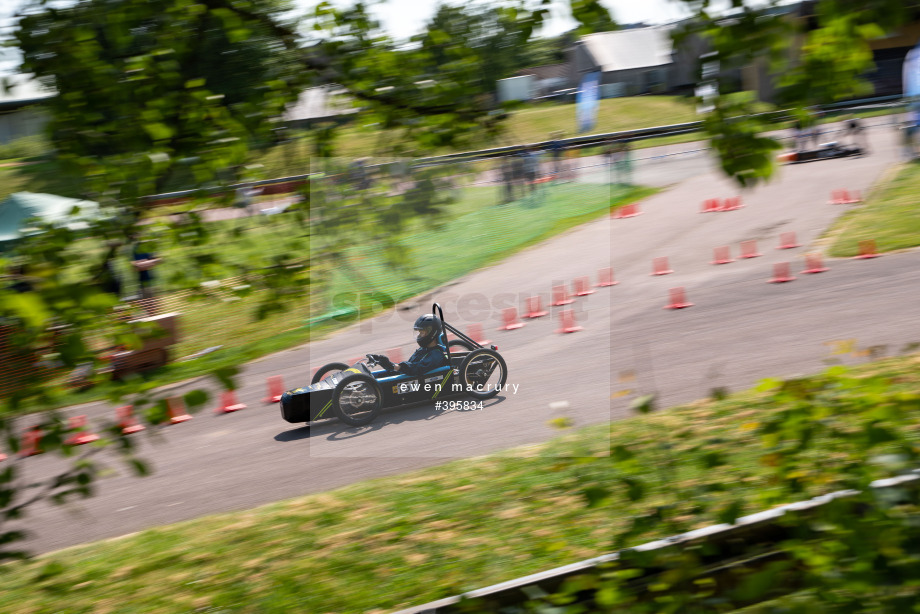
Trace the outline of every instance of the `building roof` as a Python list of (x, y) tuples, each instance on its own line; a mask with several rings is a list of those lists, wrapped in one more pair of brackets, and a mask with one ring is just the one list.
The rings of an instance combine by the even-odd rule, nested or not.
[(665, 65), (672, 62), (673, 43), (670, 34), (674, 26), (655, 26), (651, 27), (638, 28), (591, 34), (582, 37), (581, 40), (601, 70), (607, 72)]
[(344, 95), (344, 90), (338, 86), (333, 85), (329, 86), (321, 86), (309, 88), (301, 92), (296, 102), (288, 106), (283, 116), (285, 121), (295, 121), (330, 117), (341, 114), (353, 113), (359, 110), (350, 106), (348, 99)]
[(0, 75), (0, 108), (15, 108), (28, 105), (54, 96), (55, 92), (48, 90), (30, 75), (20, 74), (11, 74), (7, 75)]
[[(99, 217), (99, 206), (95, 202), (70, 198), (56, 195), (25, 192), (17, 192), (0, 201), (0, 242), (8, 242), (30, 232), (22, 226), (24, 221), (32, 217), (40, 218), (44, 221), (62, 224), (74, 230), (87, 228), (87, 221)], [(74, 214), (74, 207), (80, 208), (78, 213)]]
[(513, 76), (518, 76), (533, 75), (537, 80), (552, 79), (565, 79), (568, 77), (570, 68), (568, 63), (553, 64), (526, 68), (515, 72)]

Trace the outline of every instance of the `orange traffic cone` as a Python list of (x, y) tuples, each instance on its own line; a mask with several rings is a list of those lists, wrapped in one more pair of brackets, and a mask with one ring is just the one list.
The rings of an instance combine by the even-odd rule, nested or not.
[(658, 276), (673, 273), (673, 270), (669, 268), (668, 259), (667, 257), (659, 257), (653, 259), (653, 272), (650, 274), (653, 276)]
[(794, 280), (797, 278), (790, 274), (790, 267), (788, 261), (774, 264), (774, 273), (772, 278), (767, 283), (780, 283), (789, 282)]
[(487, 346), (491, 344), (491, 341), (484, 338), (483, 330), (481, 324), (473, 323), (475, 324), (470, 324), (467, 330), (467, 335), (477, 343), (482, 346)]
[(65, 440), (65, 444), (70, 445), (81, 445), (90, 443), (99, 440), (99, 435), (86, 431), (87, 418), (84, 414), (77, 416), (73, 416), (69, 418), (69, 430), (76, 431), (75, 434)]
[(582, 327), (577, 325), (575, 319), (573, 310), (569, 309), (560, 311), (560, 319), (561, 323), (560, 328), (555, 331), (558, 333), (563, 333), (563, 334), (576, 332), (584, 329)]
[[(268, 376), (267, 383), (268, 391), (267, 395), (263, 400), (264, 403), (275, 403), (279, 402), (284, 392), (284, 388), (282, 376), (278, 375), (273, 376)], [(354, 364), (357, 360), (350, 363), (348, 364)]]
[(714, 258), (711, 264), (724, 264), (734, 262), (734, 261), (730, 256), (730, 246), (723, 246), (721, 247), (714, 248)]
[(682, 309), (695, 305), (686, 300), (685, 292), (683, 287), (670, 288), (669, 295), (670, 303), (663, 308), (667, 309)]
[(823, 266), (822, 259), (820, 254), (806, 254), (806, 268), (801, 272), (804, 274), (813, 274), (828, 271), (827, 267)]
[(188, 414), (180, 397), (171, 397), (167, 399), (168, 414), (170, 415), (169, 424), (176, 424), (190, 420), (192, 416)]
[(609, 287), (620, 283), (614, 279), (613, 270), (610, 266), (599, 270), (598, 275), (599, 280), (595, 287)]
[(780, 234), (780, 244), (776, 249), (788, 249), (800, 247), (796, 240), (795, 232), (786, 232)]
[(33, 426), (33, 427), (25, 431), (22, 436), (22, 441), (19, 453), (20, 456), (25, 457), (31, 456), (44, 453), (41, 447), (42, 431), (40, 426)]
[(513, 307), (503, 309), (503, 325), (497, 329), (500, 330), (514, 330), (522, 327), (526, 324), (517, 320), (517, 309)]
[(574, 280), (574, 284), (575, 296), (584, 296), (592, 294), (596, 291), (591, 289), (589, 279), (588, 277), (579, 277)]
[(542, 309), (541, 299), (539, 295), (526, 298), (526, 307), (527, 311), (522, 317), (530, 319), (541, 317), (546, 315), (549, 313)]
[(875, 241), (870, 239), (871, 240), (863, 240), (859, 242), (859, 255), (855, 256), (856, 259), (864, 259), (875, 258), (881, 255), (877, 253)]
[(222, 393), (220, 406), (215, 411), (215, 413), (229, 413), (241, 410), (246, 408), (246, 405), (238, 402), (235, 391), (231, 390)]
[(570, 298), (565, 285), (558, 285), (553, 287), (553, 300), (551, 304), (553, 306), (561, 306), (573, 303), (574, 299)]
[(116, 408), (116, 415), (123, 434), (131, 434), (145, 430), (145, 426), (139, 423), (133, 415), (133, 406), (129, 405)]
[(700, 211), (701, 213), (712, 212), (716, 212), (720, 210), (719, 202), (718, 199), (706, 199), (703, 203)]
[(640, 214), (639, 207), (637, 203), (632, 203), (634, 204), (625, 205), (619, 209), (614, 217), (617, 218), (625, 218), (634, 217)]
[(740, 258), (744, 259), (758, 257), (762, 255), (757, 250), (756, 244), (756, 240), (741, 241), (741, 251)]

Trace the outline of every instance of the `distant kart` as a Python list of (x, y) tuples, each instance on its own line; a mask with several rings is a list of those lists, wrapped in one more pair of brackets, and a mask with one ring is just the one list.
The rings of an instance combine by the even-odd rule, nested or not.
[(851, 145), (843, 145), (834, 141), (821, 144), (818, 148), (785, 153), (778, 156), (779, 162), (792, 163), (797, 163), (828, 159), (858, 156), (863, 155), (863, 150), (857, 146)]
[[(287, 391), (281, 397), (280, 406), (283, 419), (291, 423), (309, 422), (334, 416), (350, 426), (361, 426), (372, 422), (383, 409), (465, 395), (481, 400), (492, 398), (502, 390), (507, 380), (507, 365), (494, 345), (486, 348), (444, 321), (442, 308), (435, 302), (431, 313), (439, 316), (443, 325), (438, 337), (439, 343), (448, 353), (450, 366), (444, 366), (421, 375), (388, 375), (385, 369), (371, 369), (379, 364), (372, 354), (351, 366), (343, 363), (329, 363), (320, 368), (313, 377), (311, 385)], [(447, 332), (455, 334), (457, 338), (447, 342)]]

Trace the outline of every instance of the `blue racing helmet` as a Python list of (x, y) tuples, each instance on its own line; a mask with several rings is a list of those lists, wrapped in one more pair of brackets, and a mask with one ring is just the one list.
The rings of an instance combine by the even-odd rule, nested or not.
[(439, 317), (430, 314), (426, 314), (417, 318), (414, 324), (414, 329), (416, 333), (416, 338), (417, 342), (420, 347), (427, 347), (431, 342), (435, 340), (440, 333), (442, 328), (442, 323)]

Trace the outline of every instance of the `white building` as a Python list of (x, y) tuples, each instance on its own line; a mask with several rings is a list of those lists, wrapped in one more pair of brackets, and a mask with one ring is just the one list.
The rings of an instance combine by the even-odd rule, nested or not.
[(41, 103), (55, 94), (44, 88), (36, 81), (25, 75), (9, 75), (2, 78), (12, 87), (0, 87), (0, 144), (4, 144), (19, 138), (41, 134), (48, 120), (47, 112), (41, 108)]

